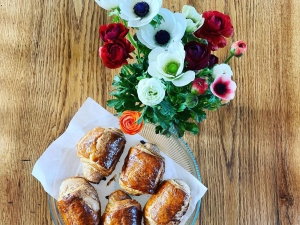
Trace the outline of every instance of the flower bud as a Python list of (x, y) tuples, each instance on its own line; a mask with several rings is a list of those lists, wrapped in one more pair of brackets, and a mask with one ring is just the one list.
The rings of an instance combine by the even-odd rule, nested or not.
[(203, 24), (204, 23), (204, 19), (201, 14), (198, 13), (194, 7), (188, 5), (184, 5), (182, 10), (182, 14), (185, 16), (187, 25), (186, 28), (186, 32), (188, 33), (192, 33), (196, 30), (200, 28)]
[(205, 93), (208, 88), (208, 84), (204, 78), (196, 78), (193, 82), (191, 90), (191, 93), (194, 95), (201, 95)]
[(240, 57), (245, 53), (247, 49), (247, 45), (244, 41), (240, 40), (235, 42), (231, 45), (230, 54), (235, 56), (237, 57)]
[(191, 108), (195, 107), (198, 103), (198, 99), (197, 96), (196, 96), (192, 94), (187, 94), (185, 103), (187, 107)]

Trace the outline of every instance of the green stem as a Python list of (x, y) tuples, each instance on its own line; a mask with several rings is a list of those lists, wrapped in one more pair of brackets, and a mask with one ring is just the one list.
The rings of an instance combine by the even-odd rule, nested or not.
[(137, 121), (139, 125), (142, 121), (143, 119), (143, 117), (145, 114), (147, 110), (148, 106), (146, 104), (146, 107), (145, 107), (143, 112), (139, 119)]
[(124, 70), (125, 69), (128, 74), (132, 74), (130, 73), (132, 72), (128, 65), (123, 65)]
[(138, 49), (138, 46), (132, 37), (129, 31), (127, 35), (128, 37), (128, 38), (134, 47)]
[[(139, 48), (138, 47), (136, 43), (132, 37), (129, 31), (127, 34), (128, 38), (132, 44), (135, 48)], [(125, 27), (127, 28), (128, 27), (127, 22), (128, 21), (122, 20)]]
[(223, 62), (226, 64), (229, 62), (234, 55), (232, 54)]

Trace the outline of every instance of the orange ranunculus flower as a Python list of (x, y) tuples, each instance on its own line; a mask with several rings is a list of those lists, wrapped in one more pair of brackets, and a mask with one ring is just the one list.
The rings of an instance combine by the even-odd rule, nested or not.
[(137, 134), (143, 128), (144, 122), (143, 120), (139, 125), (137, 122), (141, 115), (141, 113), (137, 111), (133, 111), (127, 110), (122, 113), (122, 114), (119, 121), (120, 121), (120, 128), (124, 133), (132, 135)]

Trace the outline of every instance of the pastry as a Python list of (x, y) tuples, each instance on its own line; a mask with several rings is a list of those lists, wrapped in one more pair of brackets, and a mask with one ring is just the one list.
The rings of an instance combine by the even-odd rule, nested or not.
[(120, 129), (114, 128), (107, 128), (97, 127), (90, 131), (78, 142), (77, 147), (77, 154), (80, 159), (82, 163), (83, 169), (83, 174), (85, 178), (89, 181), (93, 183), (99, 183), (102, 178), (110, 175), (113, 171), (124, 149), (126, 141), (123, 133)]
[(121, 174), (119, 179), (119, 183), (121, 188), (128, 193), (133, 195), (150, 194), (154, 193), (158, 185), (161, 181), (165, 170), (165, 160), (159, 153), (159, 151), (156, 145), (149, 143), (142, 144), (141, 143), (130, 148), (128, 153), (124, 161)]
[(102, 216), (103, 225), (141, 225), (142, 216), (141, 205), (137, 201), (130, 198), (131, 197), (121, 190), (118, 190), (109, 195), (108, 205), (107, 203), (107, 205), (103, 215)]
[(59, 197), (56, 203), (61, 216), (63, 219), (66, 225), (99, 225), (101, 221), (101, 208), (99, 198), (97, 192), (94, 188), (86, 179), (79, 177), (71, 177), (62, 182), (59, 191)]
[(191, 199), (190, 190), (189, 186), (183, 181), (179, 179), (169, 179), (171, 180), (166, 180), (161, 183), (158, 188), (157, 193), (151, 196), (145, 205), (143, 212), (144, 220), (146, 225), (176, 225), (180, 223), (183, 217), (188, 209)]

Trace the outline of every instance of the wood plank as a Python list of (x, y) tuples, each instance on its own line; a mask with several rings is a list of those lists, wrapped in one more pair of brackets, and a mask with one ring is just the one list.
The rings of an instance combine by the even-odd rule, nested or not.
[[(194, 5), (200, 12), (213, 9), (226, 13), (231, 17), (235, 30), (232, 40), (244, 39), (248, 44), (248, 51), (244, 57), (232, 59), (231, 63), (238, 89), (234, 100), (227, 106), (217, 111), (208, 113), (207, 120), (200, 124), (200, 134), (196, 136), (186, 134), (184, 138), (192, 149), (198, 161), (203, 182), (209, 189), (202, 201), (201, 212), (197, 224), (300, 224), (300, 175), (300, 157), (299, 153), (300, 139), (300, 103), (300, 79), (298, 74), (300, 70), (298, 15), (300, 10), (300, 2), (296, 0), (242, 0), (177, 1), (164, 1), (164, 6), (179, 12), (184, 4)], [(64, 132), (71, 119), (87, 97), (91, 97), (105, 107), (106, 100), (110, 98), (111, 82), (116, 71), (105, 68), (98, 56), (98, 49), (101, 44), (98, 34), (99, 26), (109, 20), (105, 11), (98, 7), (94, 1), (45, 1), (31, 0), (23, 2), (12, 0), (0, 3), (0, 119), (1, 123), (0, 136), (0, 162), (2, 166), (0, 172), (1, 211), (0, 216), (1, 224), (53, 224), (47, 202), (47, 195), (39, 183), (31, 174), (33, 165), (51, 142)], [(225, 59), (229, 46), (217, 53), (221, 61)], [(112, 113), (113, 109), (106, 107)]]

